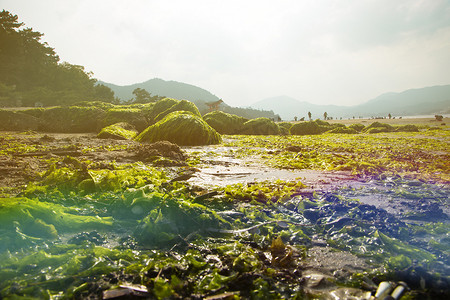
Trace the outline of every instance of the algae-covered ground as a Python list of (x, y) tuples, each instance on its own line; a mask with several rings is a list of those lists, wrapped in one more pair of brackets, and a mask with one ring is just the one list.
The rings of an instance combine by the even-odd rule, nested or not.
[(402, 299), (448, 299), (450, 295), (449, 149), (450, 133), (444, 126), (442, 130), (421, 130), (417, 132), (398, 132), (288, 136), (223, 136), (220, 144), (208, 146), (182, 147), (166, 142), (143, 144), (130, 140), (98, 139), (95, 134), (64, 134), (28, 132), (0, 132), (0, 294), (2, 299), (110, 299), (139, 298), (162, 299), (342, 299), (368, 299), (381, 281), (405, 282), (410, 289)]

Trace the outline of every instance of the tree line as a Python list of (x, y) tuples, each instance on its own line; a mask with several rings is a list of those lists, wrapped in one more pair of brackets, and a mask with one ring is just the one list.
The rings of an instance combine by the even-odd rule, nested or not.
[(68, 105), (81, 101), (89, 101), (96, 100), (108, 102), (113, 102), (117, 101), (112, 90), (104, 85), (99, 85), (91, 72), (87, 72), (83, 66), (75, 65), (65, 62), (61, 62), (54, 49), (46, 43), (41, 41), (43, 34), (28, 28), (24, 27), (24, 23), (18, 21), (18, 17), (3, 9), (0, 14), (0, 106), (39, 106)]

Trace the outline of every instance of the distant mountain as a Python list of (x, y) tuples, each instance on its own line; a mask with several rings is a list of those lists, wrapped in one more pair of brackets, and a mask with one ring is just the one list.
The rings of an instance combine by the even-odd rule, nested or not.
[(303, 118), (308, 119), (308, 112), (311, 112), (313, 119), (319, 118), (323, 118), (324, 112), (327, 112), (329, 116), (341, 116), (350, 107), (331, 105), (318, 105), (303, 101), (299, 101), (293, 98), (286, 96), (280, 96), (278, 97), (273, 97), (264, 99), (253, 104), (251, 107), (256, 108), (267, 110), (273, 110), (276, 114), (280, 115), (283, 120), (294, 120), (295, 116), (299, 119)]
[(208, 108), (204, 103), (209, 102), (217, 101), (220, 99), (208, 91), (193, 85), (175, 81), (167, 81), (158, 78), (154, 78), (144, 82), (130, 85), (122, 86), (117, 85), (100, 81), (99, 84), (102, 84), (110, 88), (114, 91), (116, 97), (122, 101), (126, 101), (131, 99), (135, 96), (131, 93), (137, 88), (141, 88), (146, 90), (154, 96), (157, 95), (183, 100), (182, 99), (188, 100), (196, 104), (200, 110)]
[[(183, 99), (188, 100), (194, 103), (202, 114), (208, 113), (209, 108), (205, 103), (217, 101), (220, 99), (208, 91), (196, 86), (176, 81), (167, 81), (158, 78), (154, 78), (144, 82), (130, 85), (122, 86), (100, 81), (98, 81), (98, 84), (102, 84), (110, 88), (121, 101), (127, 101), (133, 98), (135, 96), (131, 93), (137, 88), (145, 89), (153, 96), (158, 95), (183, 100)], [(262, 110), (251, 108), (242, 108), (232, 107), (223, 102), (220, 106), (220, 110), (238, 115), (249, 119), (253, 118), (264, 117), (275, 119), (279, 116), (275, 114), (270, 110)]]
[(354, 113), (358, 115), (363, 114), (366, 116), (379, 115), (385, 116), (390, 113), (393, 115), (402, 116), (416, 115), (439, 114), (450, 113), (450, 85), (444, 85), (442, 86), (437, 86), (406, 90), (400, 93), (389, 93), (383, 94), (367, 102), (354, 107), (353, 108)]
[(345, 117), (370, 117), (387, 116), (389, 113), (394, 116), (405, 116), (435, 114), (443, 114), (450, 113), (450, 85), (445, 85), (416, 89), (412, 89), (399, 93), (389, 93), (383, 94), (369, 101), (359, 105), (353, 106), (317, 105), (302, 101), (286, 96), (268, 98), (255, 103), (250, 107), (268, 110), (272, 110), (284, 120), (293, 120), (295, 116), (307, 119), (307, 113), (311, 111), (313, 119), (318, 118), (323, 118), (324, 112), (327, 112), (328, 116), (336, 118)]

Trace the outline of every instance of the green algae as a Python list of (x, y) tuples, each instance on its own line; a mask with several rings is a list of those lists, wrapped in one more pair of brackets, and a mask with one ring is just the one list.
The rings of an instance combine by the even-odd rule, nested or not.
[(39, 127), (39, 119), (36, 117), (26, 113), (22, 112), (12, 111), (0, 109), (0, 119), (2, 120), (0, 123), (0, 130), (11, 131), (33, 130), (37, 130)]
[(177, 103), (173, 105), (169, 108), (158, 114), (153, 120), (155, 123), (161, 120), (168, 115), (173, 112), (180, 111), (185, 111), (190, 112), (195, 115), (199, 117), (201, 117), (201, 115), (196, 105), (193, 103), (189, 101), (185, 100), (182, 100)]
[(324, 132), (318, 123), (314, 121), (309, 121), (307, 122), (302, 122), (294, 124), (290, 129), (290, 133), (293, 135), (315, 135), (320, 134)]
[(188, 236), (194, 232), (209, 231), (214, 232), (221, 228), (227, 228), (228, 223), (224, 220), (212, 210), (202, 205), (184, 200), (180, 199), (164, 198), (157, 203), (156, 207), (150, 210), (148, 214), (143, 220), (142, 226), (138, 230), (138, 238), (142, 243), (152, 245), (169, 245), (175, 241), (181, 236)]
[(107, 126), (123, 122), (128, 123), (132, 125), (139, 131), (141, 131), (148, 127), (148, 122), (146, 118), (145, 114), (142, 109), (137, 108), (133, 108), (129, 106), (125, 108), (112, 108), (107, 110), (104, 117), (102, 121), (103, 126)]
[(279, 135), (280, 133), (280, 129), (276, 123), (274, 121), (267, 118), (255, 118), (257, 119), (252, 119), (245, 122), (242, 126), (242, 130), (239, 134), (250, 135)]
[(217, 144), (221, 142), (221, 137), (215, 130), (199, 117), (189, 112), (177, 111), (169, 114), (163, 119), (157, 123), (149, 127), (136, 137), (136, 141), (151, 143), (159, 141), (166, 140), (181, 146), (194, 145), (204, 145)]
[[(264, 297), (271, 299), (306, 297), (299, 279), (293, 272), (291, 264), (274, 266), (269, 259), (263, 259), (279, 236), (284, 245), (296, 249), (303, 245), (305, 252), (300, 261), (299, 269), (308, 264), (306, 255), (314, 237), (325, 239), (334, 250), (343, 249), (367, 258), (373, 263), (364, 276), (396, 278), (390, 272), (404, 271), (418, 266), (427, 269), (445, 254), (447, 225), (436, 223), (421, 226), (405, 225), (397, 232), (378, 228), (357, 220), (352, 224), (332, 227), (323, 225), (326, 221), (335, 219), (342, 213), (357, 218), (357, 209), (350, 210), (344, 205), (345, 209), (324, 213), (331, 202), (317, 194), (310, 199), (301, 196), (302, 185), (299, 181), (254, 183), (230, 186), (218, 190), (219, 195), (201, 201), (195, 198), (197, 188), (183, 182), (170, 182), (170, 177), (160, 170), (140, 163), (120, 165), (114, 163), (103, 165), (81, 160), (63, 158), (58, 160), (37, 182), (29, 184), (24, 196), (16, 199), (26, 204), (13, 203), (19, 218), (9, 220), (8, 226), (0, 226), (0, 245), (13, 245), (15, 250), (0, 251), (0, 290), (3, 298), (25, 297), (44, 298), (60, 297), (75, 298), (88, 297), (94, 290), (101, 291), (122, 283), (140, 284), (148, 288), (148, 298), (185, 297), (193, 295), (204, 297), (228, 292), (243, 298)], [(385, 135), (361, 135), (353, 136), (334, 134), (310, 137), (250, 136), (233, 137), (226, 143), (246, 148), (232, 153), (239, 155), (255, 155), (264, 162), (285, 163), (286, 168), (293, 166), (289, 163), (301, 160), (318, 169), (334, 169), (341, 163), (354, 161), (355, 165), (348, 164), (348, 170), (363, 174), (387, 173), (387, 167), (397, 164), (406, 170), (413, 167), (412, 156), (424, 161), (419, 164), (420, 173), (434, 172), (432, 168), (438, 166), (443, 173), (449, 165), (441, 157), (446, 151), (447, 132), (421, 133), (420, 137), (412, 133), (392, 133)], [(411, 234), (416, 233), (439, 235), (429, 241), (427, 251), (409, 241)], [(101, 245), (95, 245), (95, 241), (74, 238), (99, 229), (104, 239)], [(312, 211), (321, 217), (317, 223), (309, 223)], [(300, 152), (282, 151), (289, 146), (299, 146)], [(401, 197), (411, 197), (399, 189), (395, 195)], [(75, 227), (69, 220), (72, 216), (79, 217)], [(25, 146), (18, 143), (15, 147), (26, 152)], [(57, 223), (62, 215), (68, 223)], [(428, 193), (418, 196), (422, 198), (434, 196)], [(447, 277), (436, 275), (436, 282)], [(245, 147), (262, 147), (251, 151)], [(0, 206), (0, 214), (8, 212)], [(245, 230), (256, 225), (255, 230)], [(402, 153), (407, 148), (411, 153)]]
[(121, 122), (123, 123), (116, 123), (105, 127), (98, 133), (97, 137), (100, 138), (110, 138), (115, 139), (132, 140), (137, 134), (137, 132), (131, 124), (125, 123)]
[(204, 115), (203, 118), (206, 122), (220, 134), (240, 134), (243, 129), (243, 124), (248, 121), (248, 119), (220, 111), (214, 111)]
[[(426, 180), (449, 181), (450, 167), (447, 141), (450, 131), (426, 131), (418, 134), (413, 132), (402, 133), (396, 132), (385, 133), (381, 135), (374, 135), (360, 134), (356, 135), (340, 134), (326, 134), (310, 136), (266, 136), (262, 137), (254, 136), (233, 136), (233, 140), (227, 141), (224, 146), (239, 147), (238, 157), (246, 157), (250, 155), (262, 159), (265, 163), (277, 168), (294, 169), (336, 170), (349, 171), (355, 175), (366, 176), (392, 176), (401, 174)], [(299, 147), (301, 152), (279, 151), (293, 146)], [(263, 149), (272, 150), (270, 154)]]
[(69, 107), (56, 107), (44, 109), (40, 118), (40, 124), (38, 129), (47, 132), (83, 133), (96, 132), (102, 127), (101, 123), (106, 113), (101, 109), (94, 107), (85, 107), (71, 106)]
[[(73, 208), (67, 208), (61, 205), (49, 202), (45, 202), (34, 199), (22, 198), (0, 198), (0, 211), (1, 227), (8, 231), (1, 236), (2, 242), (2, 250), (8, 249), (13, 250), (27, 245), (29, 241), (40, 241), (32, 238), (56, 239), (59, 233), (75, 232), (81, 229), (89, 230), (110, 228), (113, 220), (109, 217), (87, 216), (78, 215)], [(23, 241), (23, 244), (19, 243), (13, 241)]]
[(157, 122), (155, 122), (155, 118), (161, 113), (169, 109), (181, 101), (171, 98), (165, 98), (156, 102), (150, 109), (146, 110), (146, 114), (150, 124), (153, 124)]

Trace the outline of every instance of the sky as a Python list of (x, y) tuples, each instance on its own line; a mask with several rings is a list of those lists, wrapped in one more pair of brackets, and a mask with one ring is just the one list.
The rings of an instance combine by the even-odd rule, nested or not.
[(450, 84), (450, 0), (279, 0), (275, 1), (257, 0), (74, 0), (0, 0), (0, 7), (18, 16), (25, 26), (45, 34), (43, 40), (56, 51), (62, 61), (84, 66), (97, 79), (119, 85), (126, 85), (143, 82), (153, 78), (178, 81), (198, 86), (209, 91), (230, 105), (245, 107), (265, 98), (285, 95), (298, 100), (318, 104), (353, 105), (365, 102), (387, 92), (399, 92), (413, 88)]

